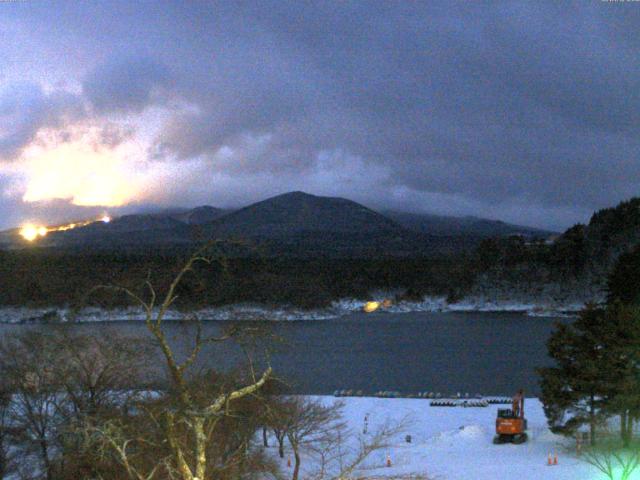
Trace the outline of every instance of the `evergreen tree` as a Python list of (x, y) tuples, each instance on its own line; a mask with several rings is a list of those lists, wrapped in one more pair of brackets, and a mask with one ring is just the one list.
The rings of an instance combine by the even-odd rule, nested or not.
[(613, 416), (620, 416), (620, 436), (625, 446), (629, 445), (634, 420), (640, 417), (640, 311), (635, 307), (616, 302), (605, 307), (587, 306), (573, 324), (559, 324), (548, 342), (549, 355), (555, 360), (555, 366), (538, 370), (541, 376), (542, 400), (547, 418), (552, 431), (565, 434), (573, 433), (580, 425), (587, 424), (591, 431), (591, 438), (594, 443), (598, 424)]
[(568, 230), (555, 241), (551, 249), (550, 260), (551, 265), (557, 268), (566, 275), (573, 276), (578, 276), (583, 273), (588, 257), (585, 238), (586, 230), (585, 226), (581, 224), (576, 224)]
[(616, 377), (615, 394), (610, 406), (610, 410), (620, 415), (621, 436), (625, 446), (629, 445), (633, 428), (633, 424), (640, 416), (640, 246), (636, 246), (634, 249), (621, 255), (618, 259), (614, 268), (608, 278), (607, 314), (610, 327), (617, 329), (613, 340), (609, 346), (611, 360), (616, 363), (615, 368), (617, 372)]
[(618, 259), (608, 279), (607, 289), (608, 293), (607, 299), (607, 303), (611, 304), (618, 301), (626, 305), (635, 305), (640, 306), (640, 245), (639, 245), (629, 252), (623, 253)]
[(606, 372), (603, 367), (606, 359), (600, 339), (605, 328), (603, 309), (589, 304), (573, 324), (558, 323), (547, 344), (550, 357), (555, 360), (555, 366), (539, 369), (542, 393), (541, 398), (551, 431), (558, 433), (570, 434), (583, 424), (589, 425), (592, 442), (594, 442), (597, 426), (603, 417), (605, 405), (609, 395)]
[(608, 382), (609, 400), (605, 408), (608, 414), (620, 416), (620, 430), (621, 438), (625, 447), (629, 445), (634, 420), (640, 417), (640, 312), (637, 307), (625, 305), (617, 301), (607, 307), (604, 313), (604, 319), (606, 327), (606, 333), (603, 337), (603, 349), (606, 359), (604, 363), (607, 367), (606, 376)]

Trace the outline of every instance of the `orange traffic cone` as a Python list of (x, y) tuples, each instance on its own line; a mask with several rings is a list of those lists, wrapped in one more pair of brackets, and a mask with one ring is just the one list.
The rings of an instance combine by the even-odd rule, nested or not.
[(551, 453), (549, 453), (548, 456), (548, 461), (547, 465), (549, 466), (553, 465)]
[(289, 467), (290, 469), (291, 465), (291, 457), (289, 456), (287, 460), (287, 467)]
[(558, 457), (557, 453), (554, 453), (553, 464), (554, 465), (558, 465)]
[(391, 459), (390, 455), (387, 455), (386, 464), (387, 467), (391, 467), (392, 465)]

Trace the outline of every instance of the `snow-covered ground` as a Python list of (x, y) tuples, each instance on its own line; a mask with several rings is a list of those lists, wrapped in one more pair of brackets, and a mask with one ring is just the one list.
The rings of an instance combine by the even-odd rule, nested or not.
[[(207, 308), (194, 312), (200, 319), (213, 320), (274, 320), (278, 321), (297, 320), (321, 320), (334, 319), (357, 312), (361, 312), (366, 302), (358, 299), (343, 299), (332, 303), (330, 307), (320, 309), (306, 310), (288, 306), (267, 306), (255, 304), (244, 304)], [(520, 312), (533, 316), (554, 316), (573, 315), (582, 308), (583, 304), (559, 305), (542, 305), (513, 302), (495, 302), (480, 298), (467, 298), (455, 303), (448, 303), (444, 297), (425, 297), (419, 301), (400, 301), (388, 307), (379, 309), (379, 313), (436, 312)], [(43, 308), (5, 307), (0, 309), (0, 323), (75, 321), (84, 322), (131, 320), (144, 320), (144, 314), (140, 308), (121, 308), (108, 310), (96, 308), (86, 308), (74, 313), (69, 308)], [(184, 313), (170, 309), (165, 316), (165, 320), (179, 320), (184, 318)], [(382, 293), (371, 298), (380, 299), (388, 298)]]
[[(495, 301), (486, 299), (482, 297), (468, 297), (454, 303), (448, 303), (445, 297), (425, 297), (420, 301), (402, 301), (382, 310), (393, 313), (418, 312), (521, 312), (531, 316), (552, 316), (573, 315), (584, 307), (584, 304), (546, 304), (526, 303), (514, 301)], [(343, 309), (353, 311), (362, 309), (364, 302), (355, 300), (343, 300), (334, 304)]]
[[(416, 473), (426, 475), (431, 479), (450, 480), (535, 480), (545, 479), (568, 480), (588, 480), (601, 478), (595, 468), (578, 459), (573, 451), (576, 446), (569, 440), (553, 434), (548, 430), (541, 404), (537, 399), (527, 399), (525, 403), (529, 440), (523, 445), (496, 445), (492, 444), (497, 405), (481, 408), (443, 407), (430, 407), (427, 399), (399, 399), (356, 397), (338, 399), (345, 402), (344, 415), (354, 435), (361, 434), (364, 426), (364, 418), (368, 413), (369, 433), (387, 421), (398, 422), (406, 418), (408, 422), (405, 430), (392, 439), (392, 447), (373, 453), (367, 465), (379, 468), (366, 472), (375, 478), (398, 474)], [(303, 458), (302, 472), (313, 470), (313, 458)], [(547, 455), (558, 453), (558, 465), (547, 466)], [(283, 472), (291, 471), (287, 464), (288, 451), (281, 461)], [(332, 397), (320, 397), (324, 403), (339, 400)], [(391, 458), (391, 467), (385, 467), (387, 455)], [(411, 443), (406, 443), (405, 436), (411, 434)]]

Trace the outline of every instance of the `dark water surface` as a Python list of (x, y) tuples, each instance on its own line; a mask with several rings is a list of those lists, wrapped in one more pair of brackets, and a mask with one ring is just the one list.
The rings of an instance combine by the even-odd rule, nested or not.
[[(398, 314), (386, 313), (366, 315), (358, 313), (332, 320), (268, 322), (270, 330), (285, 341), (271, 355), (271, 363), (278, 376), (286, 380), (296, 393), (327, 394), (337, 389), (358, 389), (371, 393), (381, 389), (408, 392), (429, 391), (447, 393), (458, 392), (479, 393), (487, 395), (511, 395), (519, 388), (524, 388), (527, 394), (539, 394), (535, 368), (549, 364), (545, 343), (556, 321), (570, 321), (547, 317), (528, 317), (524, 314), (504, 313), (437, 313), (415, 312)], [(99, 332), (129, 336), (148, 335), (143, 322), (117, 322), (76, 324), (69, 328), (85, 333)], [(228, 346), (210, 347), (201, 352), (201, 367), (230, 367), (241, 364), (244, 358), (239, 348)], [(176, 350), (185, 353), (194, 336), (194, 327), (174, 322), (165, 322), (165, 330)], [(0, 334), (28, 329), (55, 329), (54, 325), (6, 325), (0, 325)], [(228, 322), (204, 322), (204, 332), (215, 336)]]

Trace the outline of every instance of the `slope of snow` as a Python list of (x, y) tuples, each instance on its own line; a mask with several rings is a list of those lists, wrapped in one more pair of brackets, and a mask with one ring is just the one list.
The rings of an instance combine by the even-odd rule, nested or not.
[[(372, 432), (387, 421), (398, 422), (408, 420), (406, 430), (392, 439), (392, 447), (374, 453), (366, 465), (376, 470), (366, 472), (371, 476), (377, 478), (395, 474), (419, 473), (438, 480), (568, 480), (601, 478), (595, 468), (577, 458), (574, 452), (575, 446), (571, 440), (553, 434), (548, 430), (541, 404), (537, 399), (526, 399), (525, 410), (528, 423), (529, 440), (523, 445), (493, 445), (493, 440), (497, 405), (481, 408), (443, 407), (430, 407), (427, 399), (399, 399), (351, 397), (339, 399), (345, 402), (344, 416), (355, 435), (363, 432), (364, 416), (368, 414), (369, 421), (368, 431)], [(556, 466), (547, 466), (548, 453), (557, 453), (560, 461)], [(302, 463), (302, 472), (313, 470), (313, 459), (305, 458)], [(281, 460), (284, 473), (290, 471), (286, 464), (288, 454)], [(332, 397), (319, 397), (326, 403), (337, 401)], [(385, 467), (387, 455), (391, 458), (392, 467)], [(411, 435), (411, 443), (406, 442), (405, 435)]]

